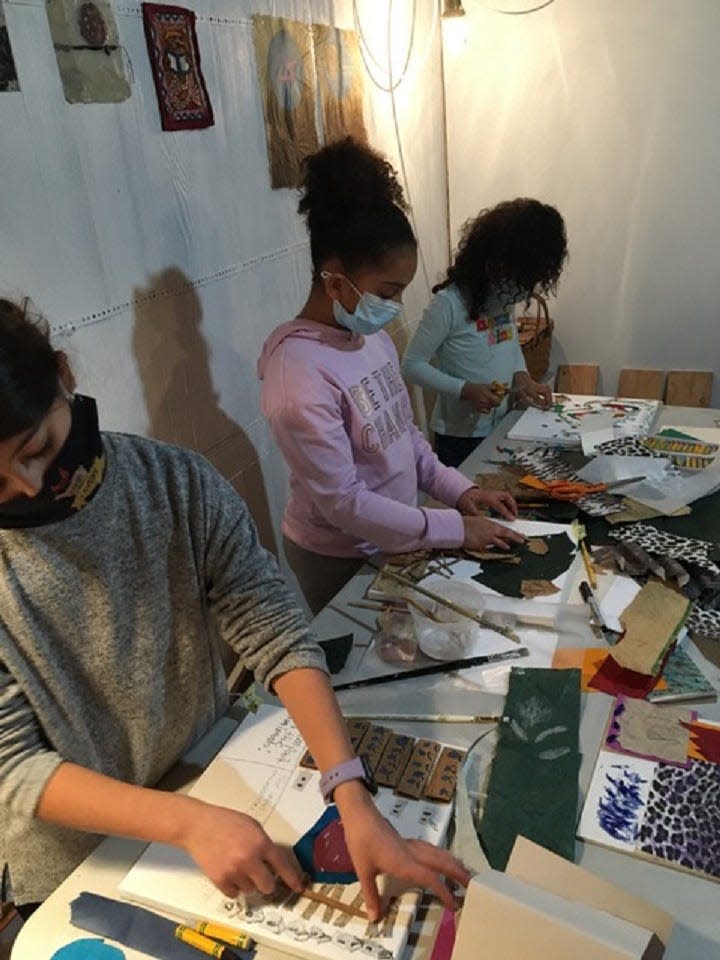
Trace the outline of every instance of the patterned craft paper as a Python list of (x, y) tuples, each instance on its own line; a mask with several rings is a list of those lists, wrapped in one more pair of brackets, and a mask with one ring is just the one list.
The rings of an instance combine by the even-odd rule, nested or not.
[(269, 167), (272, 188), (295, 187), (300, 185), (302, 159), (318, 150), (319, 143), (315, 120), (315, 101), (316, 77), (309, 25), (297, 22), (265, 16), (253, 16), (253, 36), (259, 85), (263, 101)]
[(632, 854), (653, 858), (664, 865), (689, 871), (716, 880), (720, 879), (720, 764), (693, 759), (684, 767), (627, 756), (600, 750), (578, 829), (578, 837)]
[(620, 618), (625, 630), (625, 636), (613, 647), (611, 656), (622, 668), (648, 675), (658, 675), (668, 646), (673, 642), (687, 615), (690, 603), (687, 598), (659, 582), (649, 581), (626, 609)]
[(318, 86), (325, 143), (329, 143), (350, 135), (361, 141), (367, 141), (363, 112), (363, 70), (358, 35), (353, 31), (336, 29), (327, 25), (313, 24), (313, 37)]
[(201, 68), (201, 63), (195, 28), (195, 14), (191, 11), (180, 7), (151, 3), (142, 3), (146, 39), (161, 117), (162, 129), (170, 131), (205, 128), (214, 125), (213, 112)]
[(0, 92), (17, 92), (20, 88), (16, 71), (8, 32), (2, 7), (0, 5)]
[(687, 725), (696, 718), (696, 712), (682, 707), (659, 706), (635, 699), (626, 699), (620, 695), (613, 706), (604, 743), (607, 748), (628, 755), (637, 756), (687, 767), (690, 735)]
[(88, 103), (93, 102), (112, 103), (121, 102), (129, 98), (131, 92), (125, 70), (116, 22), (108, 0), (48, 0), (46, 10), (65, 98), (70, 103)]

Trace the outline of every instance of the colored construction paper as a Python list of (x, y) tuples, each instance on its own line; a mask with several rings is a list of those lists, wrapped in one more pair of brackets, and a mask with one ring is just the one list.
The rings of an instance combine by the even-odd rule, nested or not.
[(358, 878), (354, 870), (345, 840), (344, 831), (337, 808), (330, 805), (318, 820), (300, 839), (293, 847), (293, 853), (312, 883), (337, 883), (346, 884), (356, 882)]
[(676, 591), (660, 582), (648, 581), (623, 613), (620, 619), (625, 629), (625, 636), (613, 647), (611, 656), (621, 667), (641, 673), (658, 675), (666, 653), (684, 622), (690, 607), (690, 601)]
[(619, 696), (613, 705), (605, 738), (606, 748), (625, 754), (682, 766), (688, 766), (688, 749), (690, 736), (687, 725), (697, 717), (695, 712), (684, 707), (660, 706), (636, 699)]
[(608, 655), (593, 678), (589, 682), (590, 687), (601, 692), (613, 695), (622, 694), (626, 696), (644, 699), (650, 691), (654, 689), (659, 681), (659, 677), (625, 669), (619, 666), (612, 656)]
[(515, 565), (503, 563), (483, 563), (483, 569), (472, 578), (478, 582), (505, 596), (523, 597), (522, 585), (524, 581), (552, 581), (568, 570), (572, 562), (576, 547), (566, 533), (543, 536), (542, 539), (548, 548), (547, 552), (541, 555), (530, 551), (524, 543), (519, 549), (520, 563)]
[(693, 754), (696, 758), (715, 763), (720, 763), (720, 727), (695, 721), (683, 724), (689, 732)]
[(98, 939), (84, 938), (72, 942), (62, 947), (52, 955), (51, 960), (121, 960), (126, 956), (121, 950)]
[[(200, 955), (196, 949), (175, 939), (174, 934), (177, 922), (136, 906), (89, 892), (82, 892), (70, 903), (72, 925), (92, 933), (110, 938), (138, 952), (148, 954), (158, 960), (199, 960)], [(125, 955), (118, 950), (116, 954), (107, 954), (107, 960), (117, 960)], [(98, 960), (105, 960), (105, 955), (98, 954)], [(76, 960), (73, 955), (61, 960)], [(85, 956), (79, 953), (78, 960)]]
[(576, 669), (565, 670), (512, 668), (504, 711), (505, 717), (498, 731), (498, 744), (491, 770), (479, 833), (491, 866), (496, 869), (504, 869), (516, 838), (520, 834), (573, 861), (575, 846), (574, 838), (578, 798), (580, 694), (580, 671)]

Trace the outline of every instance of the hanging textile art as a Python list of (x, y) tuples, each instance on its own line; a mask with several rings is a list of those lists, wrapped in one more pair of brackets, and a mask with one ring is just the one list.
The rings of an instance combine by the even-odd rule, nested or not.
[(48, 21), (65, 98), (70, 103), (117, 103), (127, 100), (131, 93), (119, 40), (118, 28), (108, 0), (48, 0), (46, 7)]
[(263, 104), (271, 185), (273, 189), (300, 186), (302, 159), (315, 152), (320, 147), (315, 121), (315, 100), (316, 78), (311, 41), (310, 27), (306, 24), (267, 16), (253, 16), (253, 34), (258, 78)]
[(214, 125), (213, 111), (201, 69), (201, 63), (195, 28), (195, 14), (191, 11), (180, 7), (151, 3), (142, 3), (145, 33), (161, 118), (162, 129), (169, 131), (205, 128)]
[(313, 24), (313, 40), (324, 137), (326, 144), (350, 135), (361, 141), (368, 141), (363, 116), (363, 71), (357, 32), (337, 29), (327, 25)]

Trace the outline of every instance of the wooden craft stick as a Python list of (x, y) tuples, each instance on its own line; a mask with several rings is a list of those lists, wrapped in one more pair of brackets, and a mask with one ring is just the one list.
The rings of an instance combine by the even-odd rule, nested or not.
[(583, 561), (587, 574), (590, 585), (593, 589), (597, 589), (597, 580), (593, 564), (586, 544), (584, 539), (582, 539), (579, 544)]
[(403, 576), (392, 571), (386, 567), (382, 569), (383, 574), (427, 597), (440, 605), (452, 610), (460, 615), (469, 619), (488, 629), (500, 634), (515, 643), (522, 643), (515, 631), (497, 625), (488, 621), (475, 611), (472, 610), (445, 598)]
[(324, 905), (332, 907), (345, 914), (367, 920), (367, 915), (365, 911), (357, 909), (351, 905), (322, 894), (308, 888), (305, 888), (299, 896)]
[(376, 601), (370, 600), (357, 600), (353, 601), (347, 601), (346, 605), (352, 607), (374, 610), (379, 612), (387, 609), (389, 602)]

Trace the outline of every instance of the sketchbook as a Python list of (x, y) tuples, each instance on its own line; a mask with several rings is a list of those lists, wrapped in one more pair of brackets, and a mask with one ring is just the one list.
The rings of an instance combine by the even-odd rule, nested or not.
[(532, 407), (528, 408), (509, 431), (507, 436), (509, 440), (537, 443), (563, 447), (581, 447), (581, 431), (587, 432), (594, 420), (605, 425), (609, 414), (612, 427), (612, 439), (644, 436), (650, 433), (661, 406), (661, 401), (590, 396), (555, 394), (549, 411)]
[[(381, 892), (387, 907), (385, 917), (377, 924), (295, 894), (272, 900), (256, 895), (236, 900), (225, 897), (183, 852), (171, 846), (151, 843), (119, 885), (120, 894), (127, 899), (168, 912), (184, 920), (212, 920), (246, 932), (256, 940), (297, 956), (338, 960), (360, 955), (383, 960), (397, 960), (403, 951), (421, 896), (419, 890), (404, 890), (386, 878), (381, 878)], [(307, 748), (286, 710), (264, 704), (255, 715), (247, 717), (191, 789), (191, 796), (241, 811), (256, 818), (274, 841), (291, 848), (327, 811), (319, 790), (319, 772), (299, 766)], [(377, 806), (401, 835), (442, 845), (451, 816), (452, 804), (398, 796), (390, 789), (381, 788), (376, 798)], [(313, 888), (319, 893), (362, 911), (363, 903), (359, 882), (344, 885), (328, 884)]]

